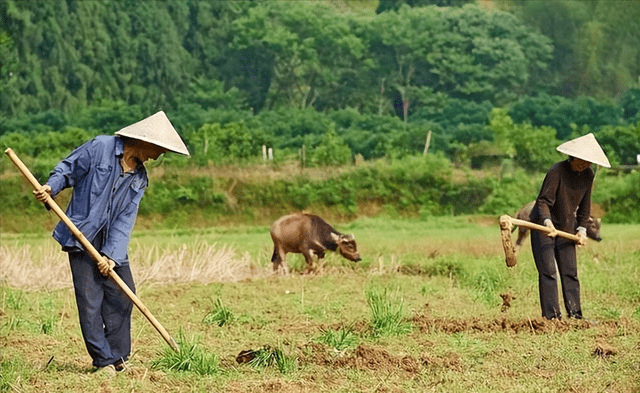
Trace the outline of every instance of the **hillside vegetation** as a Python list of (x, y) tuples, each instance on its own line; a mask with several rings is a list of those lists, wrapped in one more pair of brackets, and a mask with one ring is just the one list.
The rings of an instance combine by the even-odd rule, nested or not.
[[(35, 2), (3, 0), (0, 6), (0, 146), (13, 148), (43, 183), (54, 165), (75, 147), (99, 134), (108, 134), (163, 109), (182, 135), (193, 157), (189, 159), (168, 155), (152, 171), (153, 180), (141, 207), (141, 221), (161, 225), (174, 225), (266, 220), (290, 210), (312, 210), (344, 219), (387, 211), (409, 216), (506, 213), (533, 199), (545, 171), (562, 157), (554, 148), (564, 141), (593, 131), (615, 168), (598, 174), (594, 198), (610, 222), (638, 222), (639, 186), (636, 157), (640, 150), (640, 7), (633, 1), (610, 7), (608, 1), (489, 2), (429, 0), (341, 1), (103, 1), (52, 0)], [(5, 158), (0, 160), (1, 227), (6, 230), (38, 229), (31, 215), (41, 212)], [(273, 160), (263, 162), (263, 151), (273, 150)]]

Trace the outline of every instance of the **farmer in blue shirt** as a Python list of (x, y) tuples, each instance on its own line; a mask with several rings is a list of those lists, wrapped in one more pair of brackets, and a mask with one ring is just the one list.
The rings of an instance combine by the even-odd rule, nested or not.
[(163, 111), (120, 130), (113, 136), (99, 136), (79, 147), (57, 165), (45, 185), (33, 193), (39, 201), (45, 201), (48, 195), (55, 196), (65, 188), (74, 187), (66, 214), (82, 233), (105, 258), (106, 262), (95, 262), (62, 221), (56, 227), (52, 234), (69, 256), (81, 329), (87, 349), (97, 371), (111, 375), (123, 369), (130, 353), (131, 345), (130, 331), (132, 302), (113, 281), (108, 279), (109, 270), (113, 269), (131, 289), (135, 289), (128, 258), (128, 248), (131, 232), (136, 220), (139, 203), (149, 182), (144, 164), (149, 159), (156, 160), (161, 154), (170, 151), (189, 156), (189, 151)]

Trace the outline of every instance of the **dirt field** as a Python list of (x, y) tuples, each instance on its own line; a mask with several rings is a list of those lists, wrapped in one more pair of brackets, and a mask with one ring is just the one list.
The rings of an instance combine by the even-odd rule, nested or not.
[[(77, 314), (65, 258), (47, 238), (4, 237), (0, 250), (0, 329), (2, 349), (0, 391), (31, 392), (121, 392), (190, 392), (209, 391), (232, 392), (487, 392), (506, 391), (637, 392), (640, 388), (640, 298), (637, 263), (640, 252), (640, 226), (603, 226), (603, 243), (591, 243), (578, 252), (585, 320), (545, 321), (539, 317), (536, 271), (526, 242), (516, 267), (507, 270), (501, 251), (498, 227), (482, 218), (457, 218), (423, 222), (370, 219), (342, 225), (356, 234), (363, 261), (357, 265), (329, 253), (322, 273), (301, 276), (302, 258), (290, 256), (291, 275), (272, 276), (268, 262), (271, 244), (261, 228), (234, 228), (182, 233), (137, 233), (131, 259), (140, 298), (179, 343), (178, 361), (172, 364), (172, 351), (138, 310), (134, 310), (130, 368), (111, 380), (93, 375), (77, 322)], [(372, 294), (378, 294), (389, 312), (386, 319), (378, 320), (373, 310)]]

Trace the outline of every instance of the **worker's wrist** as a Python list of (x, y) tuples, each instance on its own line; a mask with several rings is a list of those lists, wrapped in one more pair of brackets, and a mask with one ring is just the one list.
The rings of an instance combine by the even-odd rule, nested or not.
[(586, 236), (586, 231), (587, 231), (585, 227), (579, 226), (577, 229), (578, 232), (582, 235)]
[(549, 224), (553, 225), (552, 221), (550, 221), (552, 220), (548, 218), (544, 220), (544, 223), (547, 227)]

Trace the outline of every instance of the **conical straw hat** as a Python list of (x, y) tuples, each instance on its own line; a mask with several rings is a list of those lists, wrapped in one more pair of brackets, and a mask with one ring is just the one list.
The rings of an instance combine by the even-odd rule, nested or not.
[(557, 147), (557, 151), (607, 168), (610, 168), (611, 166), (607, 157), (592, 133), (591, 133), (564, 143)]
[(138, 122), (128, 126), (116, 132), (115, 134), (151, 143), (164, 148), (170, 151), (188, 156), (190, 155), (188, 149), (179, 135), (163, 111), (159, 112)]

